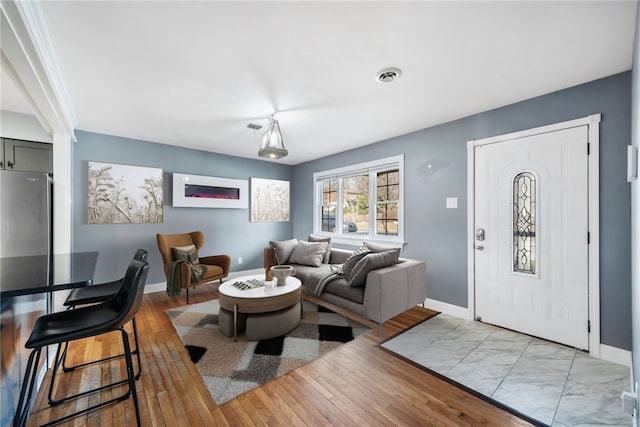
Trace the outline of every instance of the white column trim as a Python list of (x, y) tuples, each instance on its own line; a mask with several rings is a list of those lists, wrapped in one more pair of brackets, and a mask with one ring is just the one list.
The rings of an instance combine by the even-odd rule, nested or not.
[(54, 232), (53, 247), (54, 253), (66, 253), (71, 251), (71, 238), (72, 234), (71, 225), (72, 200), (71, 153), (71, 143), (69, 135), (61, 133), (53, 133), (53, 185), (54, 201), (53, 228)]

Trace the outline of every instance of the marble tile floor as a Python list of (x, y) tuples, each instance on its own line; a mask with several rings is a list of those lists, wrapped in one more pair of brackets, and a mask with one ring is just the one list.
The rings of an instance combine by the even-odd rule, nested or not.
[(631, 370), (627, 367), (591, 357), (587, 353), (522, 334), (478, 322), (470, 321), (445, 314), (440, 314), (383, 343), (382, 347), (486, 396), (530, 418), (554, 427), (575, 426), (632, 426), (632, 418), (623, 412), (620, 396), (623, 390), (631, 390)]

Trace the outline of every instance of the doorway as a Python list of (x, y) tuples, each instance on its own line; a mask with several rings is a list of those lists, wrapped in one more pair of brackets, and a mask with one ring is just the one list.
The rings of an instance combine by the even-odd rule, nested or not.
[(469, 307), (474, 319), (593, 352), (599, 348), (599, 308), (598, 277), (592, 265), (597, 263), (597, 225), (597, 179), (597, 142), (599, 115), (477, 141), (469, 141), (469, 207), (470, 275)]

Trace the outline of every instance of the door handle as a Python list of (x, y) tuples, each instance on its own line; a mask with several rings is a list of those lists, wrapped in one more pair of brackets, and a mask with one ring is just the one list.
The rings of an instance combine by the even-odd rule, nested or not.
[(482, 245), (476, 245), (475, 248), (477, 250), (483, 250), (484, 248), (484, 246)]

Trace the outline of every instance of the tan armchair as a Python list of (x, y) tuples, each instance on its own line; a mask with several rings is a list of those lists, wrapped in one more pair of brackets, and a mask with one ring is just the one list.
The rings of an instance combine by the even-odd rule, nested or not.
[[(180, 265), (180, 278), (181, 288), (186, 289), (187, 305), (189, 302), (189, 288), (202, 284), (209, 283), (218, 279), (222, 284), (222, 279), (228, 276), (231, 262), (231, 258), (227, 255), (215, 255), (211, 256), (198, 257), (199, 264), (208, 267), (202, 279), (196, 283), (192, 283), (191, 276), (191, 269), (189, 265), (185, 263)], [(163, 261), (165, 277), (169, 280), (169, 268), (172, 262), (176, 261), (173, 248), (194, 245), (198, 252), (204, 243), (204, 234), (200, 231), (193, 231), (195, 232), (180, 234), (157, 234), (157, 242)]]

